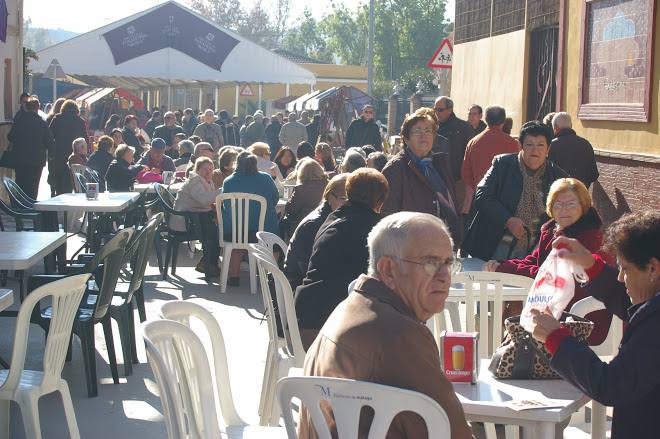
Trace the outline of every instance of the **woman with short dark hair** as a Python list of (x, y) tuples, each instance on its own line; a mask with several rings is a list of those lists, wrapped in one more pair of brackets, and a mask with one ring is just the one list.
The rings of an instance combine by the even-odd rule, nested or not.
[(367, 236), (373, 227), (380, 220), (380, 212), (389, 189), (388, 182), (380, 172), (369, 168), (360, 168), (349, 175), (346, 184), (346, 203), (330, 214), (317, 232), (307, 272), (303, 281), (296, 291), (296, 312), (305, 349), (309, 347), (334, 308), (348, 296), (348, 285), (362, 273), (366, 273), (368, 266)]
[(135, 151), (133, 147), (121, 143), (115, 150), (115, 160), (109, 166), (105, 178), (107, 190), (111, 192), (128, 192), (132, 190), (133, 184), (138, 174), (143, 167), (139, 165), (132, 165)]
[[(235, 172), (224, 180), (221, 193), (246, 193), (259, 195), (265, 198), (267, 204), (265, 217), (264, 230), (279, 235), (279, 224), (276, 210), (279, 194), (276, 186), (271, 176), (258, 170), (257, 157), (248, 151), (244, 151), (237, 155)], [(239, 286), (240, 263), (242, 250), (232, 252), (229, 270), (228, 286)], [(248, 231), (251, 242), (256, 242), (256, 235), (260, 211), (259, 204), (250, 201), (250, 216), (248, 220)], [(222, 215), (224, 237), (219, 237), (227, 241), (231, 241), (232, 219), (228, 213)], [(230, 212), (230, 204), (227, 200), (223, 206), (223, 212)]]
[(104, 182), (108, 167), (114, 158), (113, 154), (115, 146), (114, 142), (110, 136), (104, 135), (99, 138), (97, 145), (97, 150), (91, 154), (88, 160), (87, 166), (97, 172), (103, 182)]
[(534, 329), (532, 336), (543, 343), (552, 356), (550, 364), (561, 376), (595, 401), (614, 408), (612, 420), (612, 438), (655, 438), (660, 430), (660, 336), (660, 237), (660, 213), (656, 211), (629, 213), (612, 224), (605, 233), (605, 247), (616, 254), (620, 271), (606, 264), (601, 256), (585, 248), (575, 239), (560, 237), (553, 244), (560, 256), (570, 260), (586, 269), (590, 280), (586, 286), (587, 292), (606, 305), (607, 310), (621, 318), (626, 324), (617, 355), (610, 362), (604, 362), (587, 346), (581, 343), (549, 313), (533, 312)]

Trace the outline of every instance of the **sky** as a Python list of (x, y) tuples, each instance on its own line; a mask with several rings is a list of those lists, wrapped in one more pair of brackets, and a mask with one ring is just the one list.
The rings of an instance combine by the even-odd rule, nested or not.
[[(32, 26), (55, 29), (63, 29), (80, 33), (92, 30), (164, 2), (164, 0), (113, 0), (109, 2), (105, 0), (58, 0), (54, 1), (40, 0), (24, 0), (24, 17), (32, 19)], [(332, 0), (313, 0), (311, 11), (316, 18), (320, 18), (329, 11)], [(303, 13), (306, 1), (292, 0), (290, 24)], [(453, 18), (455, 0), (448, 0), (447, 16)], [(334, 0), (340, 3), (355, 4), (354, 0)], [(252, 0), (240, 0), (244, 3), (253, 4)], [(274, 3), (274, 0), (265, 0), (264, 4)], [(176, 0), (181, 3), (188, 4), (188, 0)]]

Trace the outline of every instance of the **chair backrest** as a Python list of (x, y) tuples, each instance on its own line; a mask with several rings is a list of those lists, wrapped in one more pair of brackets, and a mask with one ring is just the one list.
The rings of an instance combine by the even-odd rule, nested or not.
[[(257, 228), (256, 232), (263, 231), (265, 222), (265, 217), (267, 205), (265, 198), (259, 195), (246, 193), (229, 193), (227, 194), (221, 194), (216, 197), (216, 207), (220, 233), (219, 237), (221, 246), (223, 245), (225, 233), (230, 231), (223, 231), (223, 216), (230, 215), (231, 231), (231, 244), (247, 246), (249, 243), (249, 234), (250, 206), (251, 202), (259, 203), (259, 214)], [(227, 202), (228, 206), (224, 203)]]
[[(134, 232), (134, 228), (127, 228), (120, 231), (97, 252), (90, 262), (86, 266), (84, 271), (95, 274), (95, 281), (99, 289), (98, 295), (94, 309), (94, 319), (97, 321), (105, 316), (114, 294), (121, 269), (124, 263), (124, 254), (127, 244)], [(99, 283), (99, 271), (103, 271)], [(102, 270), (99, 269), (102, 263)]]
[(319, 439), (331, 439), (332, 436), (320, 404), (323, 401), (331, 407), (339, 438), (358, 439), (359, 419), (362, 407), (369, 406), (374, 410), (374, 417), (369, 432), (368, 439), (380, 439), (385, 438), (394, 417), (399, 413), (404, 411), (417, 413), (426, 423), (429, 438), (451, 438), (449, 419), (443, 408), (431, 398), (421, 393), (374, 383), (338, 378), (314, 377), (286, 377), (279, 380), (277, 387), (278, 400), (282, 411), (288, 438), (297, 438), (291, 407), (291, 398), (299, 398), (308, 412)]
[(269, 249), (272, 254), (277, 250), (278, 246), (285, 255), (287, 251), (288, 246), (284, 240), (283, 240), (277, 235), (270, 232), (260, 231), (256, 233), (259, 244)]
[[(268, 275), (263, 264), (260, 264), (258, 259), (254, 258), (257, 265), (257, 271), (265, 312), (264, 314), (268, 329), (269, 337), (269, 342), (276, 343), (280, 337), (277, 330), (276, 311), (276, 304), (271, 294)], [(259, 253), (266, 258), (270, 258), (274, 263), (274, 258), (271, 252), (267, 249), (259, 244), (250, 244), (250, 251), (252, 254)]]
[(132, 296), (142, 285), (145, 272), (148, 261), (150, 244), (153, 240), (158, 226), (162, 221), (164, 217), (164, 213), (160, 212), (153, 216), (141, 230), (134, 234), (127, 246), (124, 257), (124, 265), (130, 262), (132, 263), (132, 268), (126, 301), (130, 302)]
[(78, 172), (73, 172), (74, 178), (74, 189), (76, 193), (85, 193), (86, 191), (86, 185), (89, 181), (88, 180), (82, 173)]
[[(609, 355), (613, 356), (617, 354), (623, 334), (623, 321), (615, 315), (613, 315), (608, 334), (605, 340), (599, 345), (590, 347), (596, 354), (605, 356)], [(606, 309), (604, 304), (592, 296), (589, 296), (574, 303), (569, 312), (578, 316), (583, 317), (592, 312), (600, 310)]]
[(36, 201), (28, 196), (20, 187), (16, 182), (9, 177), (3, 177), (3, 182), (4, 186), (7, 191), (10, 198), (10, 201), (13, 207), (18, 208), (31, 209)]
[[(163, 381), (158, 383), (160, 387), (168, 387), (173, 404), (170, 414), (176, 417), (176, 421), (170, 422), (179, 426), (184, 434), (178, 436), (193, 439), (216, 439), (221, 437), (218, 421), (213, 387), (207, 384), (213, 381), (206, 352), (201, 341), (190, 328), (178, 322), (167, 320), (158, 320), (143, 324), (143, 336), (147, 344), (147, 352), (158, 352), (162, 360), (157, 367), (163, 372), (159, 374)], [(155, 355), (150, 355), (150, 361), (157, 360)]]
[(271, 259), (259, 252), (252, 252), (258, 265), (262, 268), (265, 273), (269, 273), (273, 276), (276, 292), (277, 304), (283, 331), (287, 346), (288, 354), (294, 358), (295, 367), (302, 367), (303, 365), (305, 354), (301, 339), (295, 310), (294, 297), (289, 281), (284, 274), (274, 262), (271, 256)]
[(18, 314), (10, 367), (9, 373), (0, 390), (12, 389), (18, 386), (22, 372), (24, 368), (30, 322), (30, 318), (39, 301), (49, 296), (52, 298), (52, 316), (43, 357), (43, 372), (42, 385), (49, 386), (57, 383), (60, 378), (70, 340), (73, 321), (79, 307), (90, 274), (82, 274), (64, 278), (44, 285), (31, 292), (23, 301)]
[[(188, 301), (172, 301), (162, 304), (161, 313), (165, 319), (176, 321), (192, 329), (194, 319), (201, 323), (210, 341), (210, 352), (206, 352), (215, 387), (217, 400), (226, 426), (247, 425), (239, 415), (234, 404), (227, 361), (227, 355), (222, 332), (219, 323), (210, 311), (198, 304)], [(199, 326), (195, 326), (195, 333), (199, 335)]]
[[(452, 276), (452, 284), (462, 284), (465, 291), (466, 327), (467, 332), (479, 331), (479, 352), (480, 358), (490, 358), (494, 350), (501, 344), (504, 329), (501, 323), (503, 314), (503, 286), (520, 288), (527, 292), (534, 282), (532, 278), (506, 273), (474, 271), (476, 272), (461, 272)], [(476, 326), (477, 314), (479, 323), (478, 329)], [(476, 303), (480, 303), (476, 314)], [(454, 328), (459, 322), (452, 322)]]

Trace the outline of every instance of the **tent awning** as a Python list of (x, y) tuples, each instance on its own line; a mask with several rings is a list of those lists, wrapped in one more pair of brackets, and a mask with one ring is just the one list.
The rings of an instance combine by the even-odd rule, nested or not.
[(90, 106), (99, 100), (107, 96), (113, 92), (115, 88), (103, 88), (101, 89), (96, 89), (96, 92), (85, 98), (80, 101), (84, 104), (82, 105)]
[(52, 60), (57, 59), (66, 75), (114, 78), (114, 86), (132, 89), (149, 88), (143, 80), (154, 79), (166, 80), (171, 85), (178, 80), (184, 84), (190, 81), (311, 84), (316, 82), (315, 74), (295, 63), (231, 31), (224, 29), (197, 13), (174, 1), (168, 1), (161, 4), (108, 25), (38, 51), (38, 59), (31, 62), (30, 67), (36, 73), (44, 73)]
[(286, 107), (288, 111), (299, 111), (303, 110), (305, 102), (310, 99), (322, 92), (322, 90), (316, 90), (306, 94), (289, 103), (288, 103)]

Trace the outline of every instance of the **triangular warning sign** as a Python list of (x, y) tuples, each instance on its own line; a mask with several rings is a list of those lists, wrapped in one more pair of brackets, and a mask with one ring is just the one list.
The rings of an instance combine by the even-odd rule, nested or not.
[(254, 96), (254, 94), (249, 84), (248, 85), (247, 83), (243, 85), (240, 90), (240, 96)]
[(453, 48), (449, 38), (443, 39), (435, 53), (426, 66), (433, 68), (452, 68), (453, 54)]

